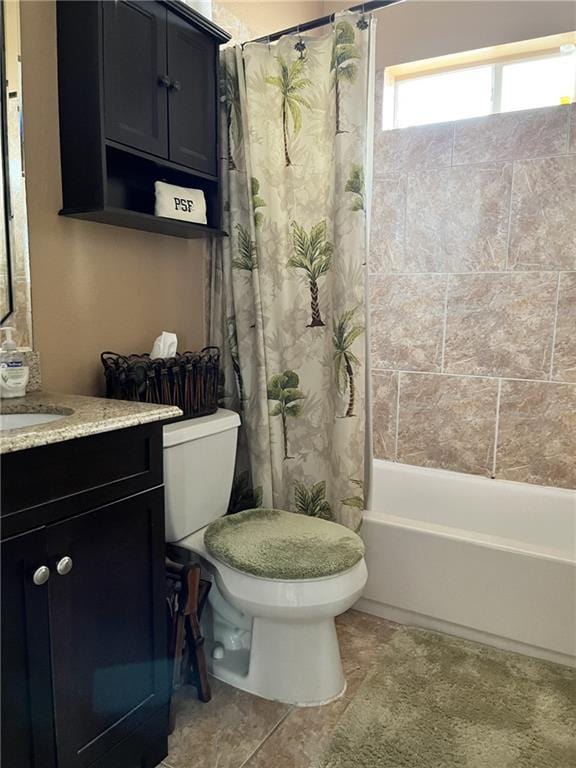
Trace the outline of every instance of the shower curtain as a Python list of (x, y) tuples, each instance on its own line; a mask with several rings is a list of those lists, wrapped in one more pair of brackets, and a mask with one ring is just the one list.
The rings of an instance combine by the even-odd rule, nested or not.
[(222, 349), (221, 406), (239, 411), (242, 417), (236, 472), (230, 512), (257, 506), (280, 508), (332, 520), (357, 530), (364, 510), (365, 342), (366, 182), (370, 56), (375, 20), (359, 13), (338, 15), (330, 28), (318, 37), (287, 35), (275, 43), (251, 43), (223, 50), (221, 63), (223, 208), (225, 229), (230, 237), (213, 240), (210, 264), (210, 341)]

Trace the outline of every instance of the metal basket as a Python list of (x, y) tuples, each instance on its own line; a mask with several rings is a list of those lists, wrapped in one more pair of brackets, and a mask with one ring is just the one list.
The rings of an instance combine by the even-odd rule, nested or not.
[(197, 417), (215, 413), (218, 407), (219, 362), (220, 352), (218, 347), (211, 346), (203, 349), (199, 352), (185, 352), (174, 357), (152, 359), (149, 354), (124, 356), (113, 352), (102, 352), (101, 359), (106, 380), (106, 397), (110, 398), (160, 404), (174, 405), (182, 409), (186, 416)]

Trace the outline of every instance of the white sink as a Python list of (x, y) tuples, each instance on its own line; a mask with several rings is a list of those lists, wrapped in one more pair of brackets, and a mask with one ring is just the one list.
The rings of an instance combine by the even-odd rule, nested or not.
[(65, 418), (67, 414), (39, 413), (15, 413), (11, 414), (0, 414), (0, 429), (2, 431), (41, 425), (56, 421), (60, 419)]

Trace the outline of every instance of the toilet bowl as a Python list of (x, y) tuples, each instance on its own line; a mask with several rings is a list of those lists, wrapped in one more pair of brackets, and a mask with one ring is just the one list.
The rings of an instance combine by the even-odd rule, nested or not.
[(214, 582), (209, 597), (210, 610), (204, 625), (209, 655), (209, 669), (214, 676), (236, 687), (266, 698), (301, 706), (321, 705), (341, 696), (346, 688), (334, 618), (350, 608), (360, 597), (368, 578), (364, 558), (345, 572), (322, 578), (295, 580), (268, 579), (241, 572), (215, 559), (204, 546), (204, 529), (180, 541), (178, 545), (198, 555), (212, 574)]
[[(218, 527), (226, 512), (232, 484), (238, 415), (221, 410), (213, 416), (178, 423), (164, 427), (164, 443), (166, 498), (166, 539), (187, 557), (198, 557), (212, 582), (208, 605), (202, 620), (209, 670), (217, 678), (238, 688), (265, 698), (300, 706), (322, 705), (343, 694), (346, 686), (335, 627), (335, 617), (352, 606), (361, 595), (367, 579), (366, 565), (363, 556), (357, 555), (354, 564), (341, 571), (310, 578), (298, 578), (297, 558), (289, 578), (273, 578), (246, 572), (225, 562), (206, 546), (205, 537), (211, 523)], [(293, 516), (295, 530), (312, 519), (290, 513), (280, 512), (289, 531)], [(314, 521), (350, 538), (355, 535), (333, 523)], [(239, 520), (245, 513), (225, 519)]]

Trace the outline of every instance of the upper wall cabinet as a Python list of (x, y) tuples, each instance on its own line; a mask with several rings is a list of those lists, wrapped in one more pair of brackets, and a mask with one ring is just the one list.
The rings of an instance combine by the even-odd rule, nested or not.
[(167, 73), (167, 9), (156, 3), (128, 2), (124, 0), (120, 2), (103, 2), (103, 23), (104, 108), (107, 138), (164, 158), (168, 158), (168, 91), (171, 81)]
[[(63, 204), (61, 214), (184, 237), (196, 237), (220, 233), (218, 158), (218, 48), (230, 36), (183, 3), (168, 1), (117, 0), (112, 2), (58, 1), (58, 55)], [(202, 190), (206, 199), (208, 224), (204, 225), (154, 216), (154, 181)]]
[[(217, 71), (213, 65), (217, 52), (214, 41), (169, 13), (168, 36), (168, 69), (171, 79), (168, 90), (169, 104), (169, 143), (171, 160), (192, 167), (209, 174), (217, 174), (217, 158), (213, 139), (214, 127), (217, 123), (217, 101), (203, 98), (206, 92), (216, 93), (218, 88)], [(202, 111), (198, 112), (199, 104)]]

